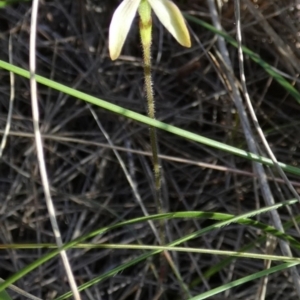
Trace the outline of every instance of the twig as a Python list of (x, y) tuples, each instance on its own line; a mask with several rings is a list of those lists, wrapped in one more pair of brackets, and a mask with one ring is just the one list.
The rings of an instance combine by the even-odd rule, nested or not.
[[(44, 156), (42, 139), (40, 130), (39, 125), (39, 114), (37, 94), (37, 83), (35, 78), (36, 68), (36, 38), (37, 24), (38, 8), (39, 0), (34, 0), (32, 3), (32, 13), (31, 17), (30, 38), (30, 51), (29, 55), (30, 75), (30, 81), (31, 97), (32, 109), (33, 123), (35, 138), (38, 162), (47, 206), (52, 227), (56, 241), (58, 247), (62, 247), (63, 244), (59, 228), (56, 217), (54, 205), (51, 196), (49, 183), (45, 161)], [(70, 264), (65, 250), (62, 250), (60, 253), (66, 272), (73, 295), (76, 300), (80, 300), (81, 299)]]
[[(1, 142), (0, 149), (0, 157), (1, 159), (4, 150), (9, 133), (11, 125), (12, 115), (14, 102), (15, 96), (15, 77), (13, 72), (10, 72), (10, 99), (9, 108), (6, 125), (5, 128)], [(9, 60), (10, 64), (13, 64), (12, 42), (12, 34), (10, 34), (9, 41)]]
[[(236, 86), (228, 51), (223, 37), (218, 36), (218, 45), (223, 58), (227, 73), (227, 78), (229, 82), (232, 92), (233, 100), (237, 109), (241, 122), (248, 146), (251, 152), (258, 154), (258, 150), (251, 130), (249, 121), (245, 110), (243, 104), (239, 91)], [(275, 202), (270, 188), (268, 184), (264, 169), (260, 163), (254, 162), (253, 165), (256, 171), (265, 203), (269, 206), (274, 205)], [(218, 16), (217, 10), (214, 1), (207, 0), (208, 6), (210, 10), (212, 18), (213, 23), (217, 30), (222, 30), (221, 25)], [(272, 210), (270, 213), (272, 217), (274, 224), (275, 228), (283, 232), (284, 231), (280, 217), (277, 210)], [(298, 296), (300, 299), (300, 278), (296, 268), (292, 268), (291, 273)], [(280, 240), (279, 242), (283, 255), (288, 256), (292, 256), (291, 250), (288, 244), (284, 241)]]

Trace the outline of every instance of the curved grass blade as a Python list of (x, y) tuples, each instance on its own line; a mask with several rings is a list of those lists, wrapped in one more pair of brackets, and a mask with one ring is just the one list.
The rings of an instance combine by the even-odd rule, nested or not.
[[(275, 228), (253, 220), (249, 219), (248, 218), (258, 214), (265, 213), (274, 209), (294, 204), (298, 202), (295, 198), (269, 207), (265, 207), (258, 210), (249, 212), (242, 215), (233, 217), (232, 215), (209, 212), (186, 212), (168, 213), (143, 217), (121, 222), (117, 224), (101, 228), (65, 244), (61, 249), (57, 249), (47, 254), (28, 265), (10, 277), (0, 284), (0, 291), (2, 291), (10, 285), (41, 265), (57, 255), (62, 249), (66, 250), (71, 248), (77, 244), (82, 242), (99, 234), (102, 234), (110, 230), (124, 226), (147, 221), (150, 220), (155, 220), (179, 218), (210, 218), (216, 220), (222, 220), (222, 221), (202, 229), (187, 236), (181, 238), (167, 245), (170, 246), (175, 246), (179, 244), (202, 235), (213, 230), (226, 226), (234, 222), (237, 223), (251, 226), (262, 229), (267, 233), (288, 241), (292, 244), (298, 245), (298, 242), (286, 234), (276, 230)], [(127, 267), (145, 259), (153, 255), (161, 252), (161, 250), (156, 250), (141, 256), (125, 265)], [(100, 276), (95, 279), (97, 282), (102, 280), (111, 274), (110, 272), (117, 274), (120, 267), (123, 271), (124, 264), (111, 271)], [(78, 288), (81, 290), (82, 286)]]
[[(253, 215), (254, 212), (250, 212), (236, 217), (229, 217), (231, 216), (226, 214), (212, 213), (203, 213), (202, 216), (205, 215), (211, 219), (217, 219), (222, 221), (202, 229), (187, 236), (181, 238), (168, 244), (167, 246), (175, 246), (194, 238), (198, 237), (212, 230), (223, 227), (233, 222), (238, 222), (236, 223), (252, 226), (256, 228), (262, 229), (266, 233), (268, 233), (282, 239), (290, 241), (291, 245), (293, 245), (299, 249), (300, 243), (296, 240), (282, 232), (276, 230), (274, 227), (266, 225), (262, 223), (247, 218)], [(152, 256), (158, 254), (164, 250), (156, 250), (140, 255), (140, 256), (113, 269), (89, 281), (78, 287), (79, 291), (84, 290), (106, 279), (116, 275), (120, 272), (124, 271), (125, 269), (134, 265), (142, 261), (147, 259)], [(69, 292), (55, 299), (56, 300), (60, 300), (67, 299), (73, 295)], [(173, 217), (176, 217), (177, 213), (173, 213)], [(297, 203), (297, 200), (290, 200), (296, 203)], [(288, 205), (286, 201), (284, 205)], [(263, 208), (264, 211), (267, 208)]]
[[(220, 261), (220, 262), (213, 266), (203, 273), (203, 277), (207, 279), (217, 273), (222, 269), (230, 264), (235, 258), (233, 257), (229, 257)], [(266, 235), (260, 237), (253, 242), (252, 242), (247, 245), (246, 245), (239, 250), (240, 252), (244, 252), (249, 250), (253, 248), (256, 244), (260, 244), (266, 240)], [(192, 283), (190, 284), (190, 288), (192, 288), (196, 286), (197, 285), (201, 284), (202, 280), (202, 279), (198, 277), (198, 278), (194, 279)], [(286, 236), (289, 236), (284, 238), (287, 240), (286, 238), (290, 237), (294, 242), (291, 243), (291, 246), (295, 248), (300, 250), (299, 246), (300, 244), (292, 237), (288, 235)], [(283, 225), (283, 226), (285, 230), (291, 228), (294, 224), (292, 220), (287, 222)], [(295, 221), (299, 223), (300, 221), (300, 215), (294, 217)]]
[(250, 281), (252, 281), (271, 274), (294, 266), (298, 264), (295, 262), (287, 262), (289, 263), (284, 263), (274, 267), (269, 268), (269, 269), (258, 272), (231, 282), (203, 293), (202, 294), (189, 299), (190, 300), (199, 300), (206, 299), (222, 292)]
[[(192, 252), (207, 253), (207, 251), (212, 254), (226, 255), (231, 256), (221, 261), (216, 265), (204, 272), (203, 276), (207, 278), (211, 277), (229, 264), (238, 256), (243, 257), (247, 257), (251, 256), (245, 251), (252, 249), (255, 245), (265, 241), (266, 236), (262, 236), (255, 241), (243, 247), (238, 251), (236, 251), (236, 256), (234, 252), (217, 251), (213, 250), (199, 249), (184, 247), (170, 247), (166, 246), (162, 250), (176, 251), (185, 252)], [(159, 246), (142, 245), (112, 244), (96, 244), (80, 243), (71, 248), (90, 249), (103, 249), (101, 248), (110, 249), (135, 249), (150, 250), (162, 248)], [(0, 249), (57, 249), (57, 244), (42, 243), (44, 244), (14, 244), (0, 245)], [(293, 261), (294, 258), (287, 258), (279, 256), (269, 257), (271, 256), (261, 255), (261, 257), (252, 256), (251, 258), (256, 258), (274, 260), (289, 261)], [(300, 244), (293, 237), (286, 235), (284, 239), (290, 241), (292, 246), (296, 249), (300, 250)], [(189, 285), (191, 289), (192, 288), (198, 285), (202, 282), (201, 278), (198, 278)], [(291, 220), (284, 225), (285, 230), (289, 228), (294, 224)], [(295, 221), (300, 221), (300, 216), (295, 217)]]

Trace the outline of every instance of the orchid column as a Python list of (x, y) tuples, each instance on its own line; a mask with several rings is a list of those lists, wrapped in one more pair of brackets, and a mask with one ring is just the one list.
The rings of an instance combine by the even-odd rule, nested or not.
[[(145, 88), (147, 100), (149, 117), (155, 119), (155, 104), (152, 86), (151, 69), (151, 58), (152, 22), (151, 11), (153, 10), (160, 21), (181, 45), (187, 47), (191, 47), (190, 36), (183, 17), (179, 9), (172, 1), (166, 0), (124, 0), (118, 7), (115, 12), (110, 25), (109, 34), (109, 50), (111, 59), (114, 60), (118, 58), (136, 13), (138, 11), (140, 18), (140, 33), (143, 50), (144, 60), (144, 66)], [(162, 178), (158, 155), (158, 147), (156, 131), (155, 127), (150, 127), (150, 137), (155, 181), (156, 197), (156, 203), (159, 214), (163, 209), (161, 193), (161, 182)], [(163, 244), (163, 237), (161, 237), (161, 243)]]

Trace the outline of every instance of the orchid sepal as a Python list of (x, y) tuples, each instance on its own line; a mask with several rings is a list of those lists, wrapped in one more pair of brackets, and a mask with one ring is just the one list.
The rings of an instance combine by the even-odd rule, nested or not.
[(134, 18), (142, 1), (147, 1), (162, 24), (181, 45), (187, 47), (191, 46), (190, 36), (184, 19), (178, 7), (170, 0), (123, 0), (121, 4), (117, 8), (114, 13), (109, 29), (109, 51), (111, 59), (115, 60), (119, 57), (129, 31)]

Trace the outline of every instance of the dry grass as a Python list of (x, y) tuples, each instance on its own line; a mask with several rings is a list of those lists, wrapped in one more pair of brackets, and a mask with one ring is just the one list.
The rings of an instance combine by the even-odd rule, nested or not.
[[(61, 231), (65, 242), (97, 228), (143, 215), (117, 159), (86, 104), (39, 85), (41, 121), (49, 179)], [(38, 73), (59, 82), (139, 112), (145, 113), (141, 52), (137, 30), (133, 28), (119, 60), (111, 63), (107, 48), (107, 32), (112, 13), (118, 1), (56, 1), (41, 1), (39, 13), (37, 47)], [(245, 149), (246, 144), (232, 100), (221, 80), (223, 70), (208, 56), (208, 51), (218, 60), (216, 40), (213, 34), (194, 24), (190, 24), (193, 36), (193, 46), (190, 50), (182, 49), (155, 19), (153, 48), (154, 80), (158, 118), (167, 122), (219, 141)], [(159, 131), (159, 137), (165, 183), (164, 187), (169, 211), (196, 210), (226, 212), (237, 215), (264, 205), (250, 163), (228, 154), (186, 141)], [(53, 243), (54, 239), (47, 212), (37, 164), (31, 116), (29, 81), (16, 76), (15, 100), (10, 133), (0, 164), (1, 173), (0, 182), (0, 243)], [(295, 87), (299, 89), (298, 77), (300, 66), (299, 11), (292, 0), (270, 1), (266, 0), (257, 2), (243, 1), (242, 9), (243, 43), (266, 61), (295, 80)], [(278, 160), (299, 166), (299, 124), (300, 106), (289, 94), (252, 61), (246, 58), (245, 64), (248, 88), (260, 123)], [(147, 128), (94, 107), (101, 122), (124, 162), (149, 214), (155, 213), (149, 141)], [(146, 261), (81, 293), (83, 299), (153, 299), (157, 284), (153, 261)], [(12, 58), (14, 63), (28, 70), (28, 48), (30, 21), (30, 3), (16, 5), (0, 10), (0, 58), (9, 61), (8, 40), (12, 38)], [(80, 284), (136, 256), (139, 251), (125, 250), (74, 250), (68, 252), (76, 280)], [(58, 257), (32, 272), (17, 283), (20, 288), (43, 299), (50, 299), (69, 290), (61, 262)], [(256, 239), (258, 231), (234, 224), (187, 244), (212, 249), (235, 250)], [(265, 268), (263, 261), (238, 259), (204, 282), (190, 289), (193, 295)], [(210, 267), (220, 261), (221, 257), (205, 255), (181, 253), (172, 256), (185, 282), (190, 283)], [(96, 238), (93, 242), (155, 244), (155, 238), (148, 222), (136, 226), (124, 228)], [(0, 277), (6, 278), (42, 255), (46, 250), (0, 250)], [(266, 299), (297, 299), (288, 273), (274, 273), (269, 280)], [(173, 240), (208, 224), (208, 221), (171, 220), (168, 224), (168, 241)], [(9, 105), (10, 90), (9, 73), (0, 69), (1, 86), (0, 119), (0, 134), (4, 132)], [(256, 299), (261, 281), (254, 281), (221, 295), (219, 299)], [(205, 1), (177, 1), (183, 10), (196, 13), (210, 23), (210, 16)], [(229, 3), (224, 5), (220, 13), (224, 29), (235, 37), (234, 14), (233, 6)], [(166, 283), (166, 299), (181, 299), (181, 288), (170, 270)], [(291, 197), (286, 186), (270, 180), (276, 202)], [(237, 50), (229, 46), (232, 62), (238, 77)], [(283, 222), (290, 217), (285, 210), (280, 211)], [(255, 250), (265, 252), (263, 243)], [(215, 165), (226, 167), (222, 170), (215, 169)], [(204, 168), (196, 162), (210, 164)], [(262, 219), (268, 223), (268, 215), (263, 215)], [(299, 207), (294, 207), (294, 213), (299, 214)], [(291, 229), (290, 234), (297, 236), (297, 232)], [(170, 157), (178, 157), (180, 161), (173, 161)]]

